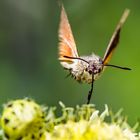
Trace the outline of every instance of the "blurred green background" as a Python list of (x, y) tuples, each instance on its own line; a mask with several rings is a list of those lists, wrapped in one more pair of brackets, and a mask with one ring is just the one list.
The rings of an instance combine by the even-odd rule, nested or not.
[[(68, 73), (62, 68), (57, 58), (58, 30), (60, 9), (57, 0), (1, 0), (0, 3), (0, 105), (11, 99), (30, 97), (42, 104), (46, 104), (52, 106), (58, 106), (58, 102), (60, 101), (64, 102), (67, 106), (73, 106), (85, 103), (87, 98), (87, 94), (91, 86), (87, 84), (80, 84), (71, 78), (65, 78)], [(98, 109), (104, 110), (104, 104), (108, 104), (110, 108), (112, 108), (114, 112), (121, 108), (124, 108), (124, 114), (128, 116), (128, 121), (133, 125), (140, 116), (140, 71), (140, 1), (116, 0), (105, 1), (97, 0), (66, 0), (63, 1), (73, 32), (80, 55), (89, 55), (93, 52), (102, 57), (105, 51), (110, 38), (125, 8), (130, 8), (131, 12), (130, 15), (122, 29), (120, 43), (113, 56), (111, 62), (113, 64), (130, 67), (133, 71), (125, 71), (111, 68), (107, 68), (101, 78), (95, 82), (94, 89), (94, 93), (92, 97), (92, 103), (94, 103)]]

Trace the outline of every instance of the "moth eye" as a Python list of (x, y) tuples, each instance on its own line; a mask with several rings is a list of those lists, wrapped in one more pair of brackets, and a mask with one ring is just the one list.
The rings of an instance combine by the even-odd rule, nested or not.
[(92, 74), (92, 71), (90, 69), (89, 74)]
[(99, 69), (99, 74), (101, 71), (101, 69)]
[(85, 71), (88, 71), (88, 68), (86, 68)]

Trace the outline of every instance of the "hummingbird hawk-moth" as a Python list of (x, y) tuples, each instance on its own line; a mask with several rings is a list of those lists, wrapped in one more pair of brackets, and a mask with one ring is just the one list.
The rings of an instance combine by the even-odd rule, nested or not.
[(62, 8), (61, 11), (59, 29), (58, 33), (59, 41), (59, 59), (61, 64), (65, 69), (69, 70), (70, 74), (74, 77), (74, 79), (80, 82), (85, 82), (91, 84), (91, 88), (88, 94), (87, 104), (89, 104), (93, 90), (93, 84), (95, 80), (96, 80), (106, 67), (108, 67), (108, 66), (122, 69), (126, 70), (130, 70), (130, 68), (123, 67), (109, 64), (109, 61), (115, 48), (116, 48), (119, 41), (120, 33), (121, 29), (129, 14), (129, 9), (126, 9), (123, 14), (110, 40), (103, 58), (102, 58), (95, 54), (94, 53), (88, 56), (79, 56), (74, 38), (72, 32), (67, 16), (66, 12), (63, 5), (60, 7)]

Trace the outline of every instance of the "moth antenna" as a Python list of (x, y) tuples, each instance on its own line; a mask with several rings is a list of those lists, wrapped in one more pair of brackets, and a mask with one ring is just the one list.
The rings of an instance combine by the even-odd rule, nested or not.
[(118, 66), (110, 64), (106, 64), (103, 66), (108, 66), (121, 69), (126, 70), (133, 70), (131, 68)]
[(79, 57), (73, 57), (67, 56), (63, 56), (63, 57), (71, 59), (77, 59), (85, 62), (89, 64), (89, 62)]

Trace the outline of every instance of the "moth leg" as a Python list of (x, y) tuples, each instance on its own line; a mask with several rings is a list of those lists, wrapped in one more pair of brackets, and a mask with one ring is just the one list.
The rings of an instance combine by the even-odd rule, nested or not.
[(71, 73), (68, 74), (64, 77), (67, 78), (72, 75), (71, 74)]
[(94, 74), (92, 74), (92, 79), (91, 88), (88, 94), (87, 103), (88, 105), (90, 102), (93, 90), (94, 77)]

